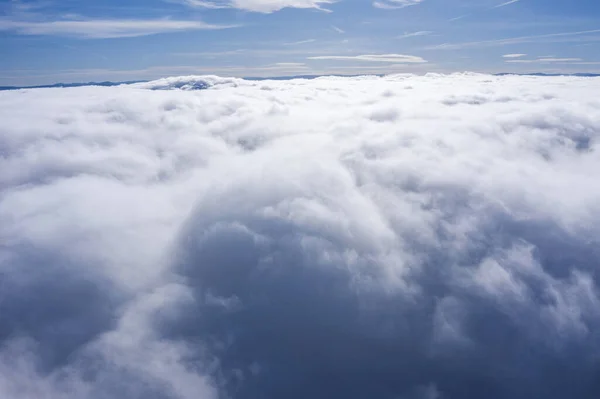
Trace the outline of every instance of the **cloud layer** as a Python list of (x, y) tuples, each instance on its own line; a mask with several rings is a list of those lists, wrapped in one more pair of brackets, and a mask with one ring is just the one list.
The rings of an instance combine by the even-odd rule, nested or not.
[(600, 187), (597, 182), (600, 111), (598, 79), (432, 74), (258, 82), (214, 77), (182, 77), (126, 86), (0, 91), (0, 189), (0, 396), (10, 398), (338, 398), (598, 398), (600, 299), (599, 285)]

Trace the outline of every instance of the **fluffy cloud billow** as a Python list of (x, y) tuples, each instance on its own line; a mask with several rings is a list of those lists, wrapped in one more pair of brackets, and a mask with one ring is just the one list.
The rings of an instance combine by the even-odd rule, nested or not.
[(600, 394), (600, 197), (598, 144), (600, 128), (599, 80), (592, 78), (430, 74), (278, 81), (250, 81), (212, 76), (171, 78), (128, 86), (0, 91), (0, 396), (15, 399), (111, 398), (202, 399), (307, 398), (455, 399), (470, 398), (597, 398)]

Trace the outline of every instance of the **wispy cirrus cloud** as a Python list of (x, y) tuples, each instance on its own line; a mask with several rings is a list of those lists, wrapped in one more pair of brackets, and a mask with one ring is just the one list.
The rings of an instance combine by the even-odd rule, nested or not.
[(471, 15), (469, 14), (465, 14), (463, 15), (462, 15), (448, 19), (448, 22), (452, 22), (460, 20), (469, 16)]
[(287, 46), (293, 46), (305, 44), (312, 43), (316, 41), (316, 39), (308, 39), (299, 41), (285, 43), (282, 45)]
[(192, 7), (215, 9), (230, 8), (226, 3), (221, 4), (217, 2), (206, 1), (202, 0), (167, 0), (168, 2), (173, 3), (178, 3)]
[(9, 8), (13, 13), (26, 12), (30, 12), (34, 10), (38, 10), (47, 7), (51, 4), (49, 1), (29, 1), (25, 2), (20, 0), (9, 0), (7, 6), (8, 10)]
[(427, 61), (422, 58), (417, 56), (396, 54), (370, 54), (368, 55), (357, 55), (353, 56), (335, 55), (316, 56), (308, 57), (308, 59), (315, 60), (331, 60), (354, 61), (379, 62), (408, 63), (426, 63)]
[(508, 60), (504, 62), (511, 63), (566, 63), (583, 62), (582, 58), (556, 58), (540, 57), (537, 59), (518, 59)]
[(381, 0), (379, 1), (375, 1), (373, 4), (374, 7), (382, 9), (399, 9), (411, 6), (417, 5), (423, 2), (425, 0)]
[(506, 54), (501, 57), (505, 58), (518, 58), (526, 56), (528, 54)]
[(274, 64), (275, 66), (284, 67), (304, 67), (305, 65), (304, 63), (292, 62), (278, 62)]
[(331, 25), (331, 28), (335, 31), (341, 34), (344, 34), (345, 32), (346, 31), (334, 25)]
[(522, 43), (529, 43), (533, 42), (544, 41), (547, 39), (555, 39), (588, 34), (600, 33), (600, 29), (593, 29), (595, 30), (590, 30), (570, 32), (564, 32), (538, 35), (524, 36), (509, 38), (491, 40), (456, 43), (447, 43), (425, 47), (428, 50), (455, 50), (467, 48), (501, 46)]
[(169, 0), (167, 1), (180, 3), (192, 7), (198, 8), (217, 9), (230, 8), (262, 13), (272, 13), (285, 8), (316, 9), (329, 12), (330, 11), (321, 7), (332, 3), (336, 0), (216, 0), (212, 1), (200, 0)]
[(195, 20), (149, 19), (144, 20), (132, 19), (88, 19), (41, 21), (28, 21), (22, 20), (0, 19), (0, 30), (22, 35), (61, 36), (71, 36), (89, 39), (95, 39), (129, 37), (143, 36), (164, 33), (195, 30), (211, 30), (237, 27), (237, 25), (217, 25)]
[(316, 41), (313, 43), (318, 43), (321, 45), (310, 45), (306, 46), (301, 44), (282, 43), (274, 47), (263, 47), (239, 48), (235, 49), (218, 51), (180, 52), (176, 52), (169, 54), (172, 56), (190, 58), (221, 59), (222, 58), (249, 58), (247, 57), (266, 59), (273, 57), (279, 58), (288, 56), (299, 57), (303, 59), (308, 56), (329, 55), (334, 49), (329, 46), (323, 46), (321, 42)]
[(433, 32), (431, 31), (419, 31), (415, 32), (405, 33), (399, 36), (396, 37), (399, 39), (403, 39), (408, 38), (421, 36), (425, 36), (433, 34)]
[(499, 8), (504, 7), (518, 2), (521, 0), (511, 0), (497, 5), (492, 8)]

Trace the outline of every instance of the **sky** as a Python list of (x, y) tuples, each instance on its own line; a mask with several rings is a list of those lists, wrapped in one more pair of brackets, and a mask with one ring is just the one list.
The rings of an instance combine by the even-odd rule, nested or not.
[(505, 72), (540, 72), (553, 73), (600, 72), (600, 3), (594, 0), (559, 1), (537, 0), (338, 0), (59, 0), (1, 0), (0, 9), (0, 85), (19, 85), (85, 81), (154, 79), (162, 76), (211, 74), (242, 77), (322, 74), (413, 73), (471, 71), (494, 73)]

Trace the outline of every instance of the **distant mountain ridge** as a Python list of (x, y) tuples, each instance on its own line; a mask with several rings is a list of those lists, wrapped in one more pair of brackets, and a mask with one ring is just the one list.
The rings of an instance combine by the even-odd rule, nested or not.
[(72, 87), (93, 86), (106, 86), (104, 87), (116, 86), (124, 84), (131, 84), (135, 83), (146, 82), (143, 80), (134, 80), (136, 81), (131, 81), (113, 82), (109, 81), (99, 82), (91, 82), (69, 83), (58, 83), (45, 85), (25, 86), (0, 86), (0, 91), (5, 90), (32, 89), (43, 88), (68, 88)]
[[(150, 82), (153, 80), (134, 80), (132, 81), (120, 81), (114, 82), (110, 81), (96, 82), (64, 83), (58, 83), (45, 85), (23, 86), (0, 86), (0, 91), (27, 89), (52, 88), (68, 88), (90, 86), (98, 86), (109, 87), (129, 84), (144, 83)], [(240, 79), (253, 81), (270, 80), (312, 79), (327, 76), (349, 77), (362, 76), (360, 75), (302, 75), (271, 77), (250, 77), (240, 78)], [(505, 76), (509, 75), (550, 77), (559, 76), (590, 77), (600, 77), (600, 74), (594, 73), (581, 73), (565, 74), (555, 73), (551, 74), (547, 73), (526, 73), (522, 74), (512, 73), (497, 73), (492, 76)], [(381, 74), (372, 74), (370, 75), (385, 76)], [(198, 87), (195, 89), (202, 89), (207, 87)]]

